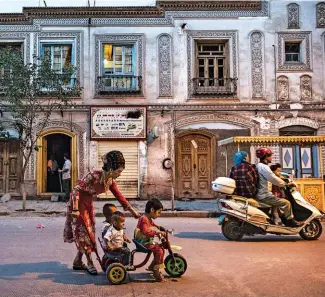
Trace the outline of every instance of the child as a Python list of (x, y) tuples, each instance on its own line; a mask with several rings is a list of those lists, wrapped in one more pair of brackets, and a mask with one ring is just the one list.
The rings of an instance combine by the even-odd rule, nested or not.
[[(281, 199), (285, 199), (286, 198), (283, 186), (282, 188), (276, 185), (272, 184), (272, 189), (271, 191), (274, 196)], [(281, 174), (282, 165), (278, 163), (274, 165), (269, 166), (271, 167), (270, 168), (274, 174), (278, 177), (282, 179)], [(278, 225), (283, 225), (279, 216), (278, 209), (277, 207), (272, 207), (272, 210), (275, 224)]]
[(117, 207), (113, 204), (108, 203), (103, 206), (103, 214), (105, 218), (104, 225), (102, 229), (102, 238), (103, 238), (112, 222), (111, 223), (112, 215), (117, 211)]
[[(164, 268), (164, 248), (159, 244), (154, 241), (154, 237), (159, 235), (166, 236), (166, 232), (163, 232), (165, 229), (161, 227), (154, 224), (153, 220), (159, 217), (163, 209), (163, 205), (161, 203), (158, 199), (152, 199), (147, 202), (145, 209), (145, 214), (139, 219), (137, 227), (135, 231), (135, 239), (149, 250), (153, 252), (154, 258), (152, 262), (149, 266), (147, 270), (152, 271), (154, 276), (157, 281), (163, 281), (163, 277), (160, 271), (160, 268)], [(154, 230), (156, 227), (159, 231)]]
[(123, 246), (125, 241), (130, 243), (131, 242), (124, 233), (125, 219), (125, 218), (124, 214), (118, 211), (117, 211), (112, 214), (111, 222), (112, 224), (108, 227), (107, 231), (103, 237), (105, 243), (109, 250), (118, 252), (123, 254), (123, 262), (124, 266), (129, 264), (130, 256), (130, 252), (129, 248)]

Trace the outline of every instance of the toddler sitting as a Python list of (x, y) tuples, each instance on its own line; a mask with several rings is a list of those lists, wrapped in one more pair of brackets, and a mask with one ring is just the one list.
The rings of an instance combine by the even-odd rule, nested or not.
[(124, 234), (125, 218), (124, 214), (118, 211), (117, 211), (113, 213), (111, 220), (111, 225), (108, 227), (106, 232), (103, 237), (104, 242), (108, 249), (109, 250), (114, 252), (115, 251), (121, 253), (123, 256), (123, 263), (124, 265), (128, 265), (130, 260), (130, 249), (123, 244), (126, 242), (130, 243), (131, 242), (129, 238)]

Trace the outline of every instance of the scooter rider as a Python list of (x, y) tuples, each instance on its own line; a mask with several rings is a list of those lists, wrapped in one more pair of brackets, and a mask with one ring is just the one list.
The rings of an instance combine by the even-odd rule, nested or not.
[(292, 182), (288, 184), (280, 178), (275, 175), (271, 170), (268, 164), (272, 162), (272, 151), (268, 148), (260, 148), (256, 150), (256, 156), (260, 159), (260, 163), (256, 165), (259, 175), (258, 189), (257, 192), (256, 199), (266, 204), (273, 206), (279, 207), (283, 212), (286, 219), (286, 225), (289, 227), (299, 227), (304, 224), (301, 222), (297, 222), (294, 218), (292, 211), (291, 203), (288, 200), (279, 198), (275, 196), (269, 191), (268, 186), (268, 182), (280, 187), (289, 186), (293, 186)]

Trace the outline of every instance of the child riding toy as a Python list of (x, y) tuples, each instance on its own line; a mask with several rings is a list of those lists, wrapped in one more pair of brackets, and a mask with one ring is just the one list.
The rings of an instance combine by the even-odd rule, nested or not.
[[(107, 279), (113, 284), (117, 285), (122, 284), (125, 280), (127, 275), (127, 271), (134, 271), (137, 269), (146, 265), (152, 253), (144, 246), (134, 239), (133, 241), (136, 247), (131, 253), (130, 259), (128, 264), (122, 254), (118, 252), (108, 250), (103, 241), (99, 239), (99, 241), (105, 254), (102, 259), (101, 264), (102, 268), (106, 274)], [(187, 267), (187, 262), (185, 258), (181, 255), (172, 251), (172, 248), (181, 250), (181, 247), (171, 245), (167, 234), (173, 234), (173, 230), (166, 230), (166, 237), (160, 237), (160, 240), (164, 249), (168, 250), (168, 254), (164, 261), (165, 270), (169, 276), (175, 277), (179, 277), (183, 275), (186, 271)], [(134, 265), (134, 257), (136, 253), (142, 253), (146, 254), (145, 259), (140, 264)]]

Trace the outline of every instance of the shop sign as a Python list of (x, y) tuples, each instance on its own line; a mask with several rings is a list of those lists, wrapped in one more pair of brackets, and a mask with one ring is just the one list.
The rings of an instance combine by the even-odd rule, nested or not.
[(91, 107), (90, 114), (91, 112), (91, 139), (95, 140), (126, 139), (146, 139), (146, 124), (147, 120), (146, 107), (113, 107)]

